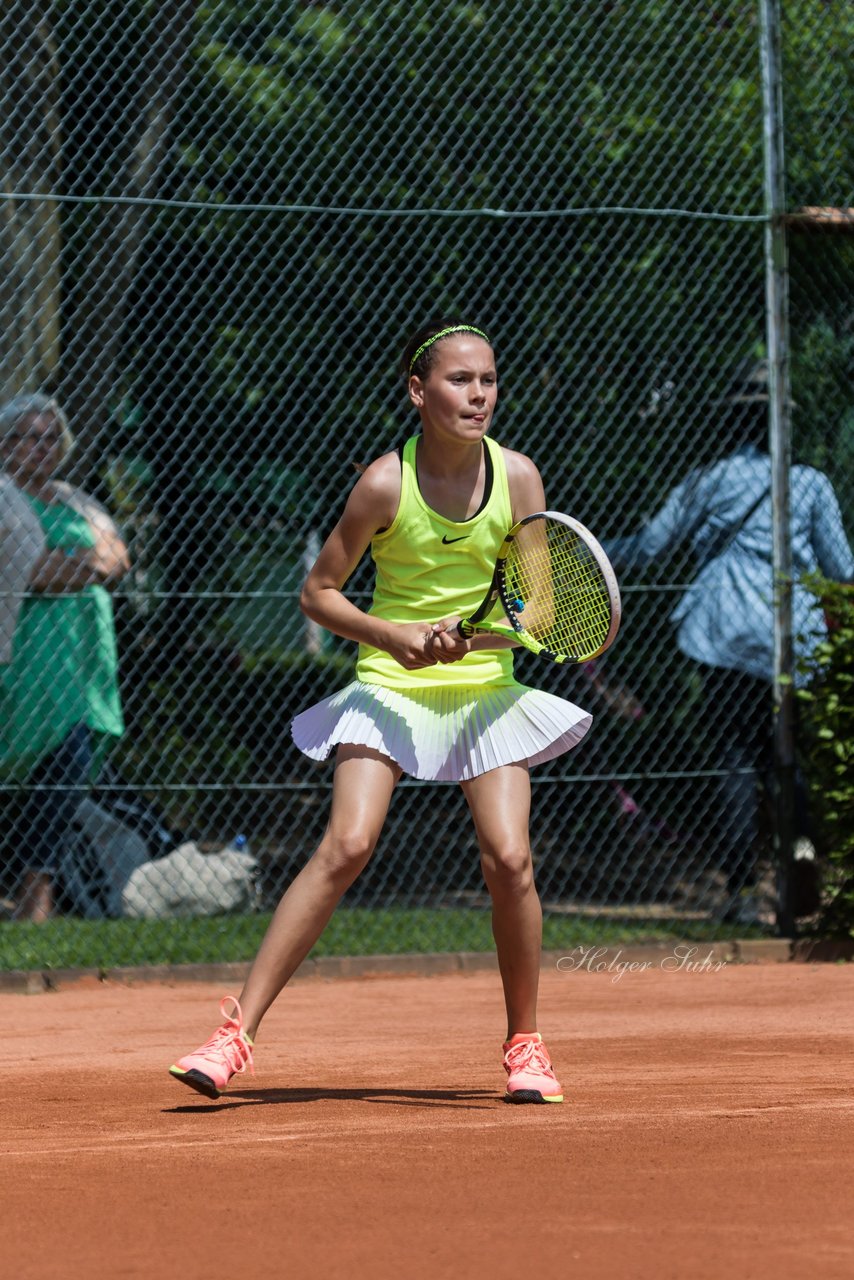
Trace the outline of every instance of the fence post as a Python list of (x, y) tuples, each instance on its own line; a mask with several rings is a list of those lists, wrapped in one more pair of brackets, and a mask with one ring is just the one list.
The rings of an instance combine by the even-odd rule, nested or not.
[(792, 881), (794, 834), (794, 665), (792, 595), (792, 558), (790, 512), (791, 404), (789, 393), (789, 330), (787, 237), (785, 214), (784, 138), (781, 63), (781, 33), (779, 0), (759, 0), (763, 109), (765, 237), (766, 334), (769, 372), (769, 442), (772, 488), (772, 539), (774, 590), (773, 681), (774, 722), (773, 799), (773, 838), (778, 894), (777, 924), (779, 933), (787, 937), (794, 932)]

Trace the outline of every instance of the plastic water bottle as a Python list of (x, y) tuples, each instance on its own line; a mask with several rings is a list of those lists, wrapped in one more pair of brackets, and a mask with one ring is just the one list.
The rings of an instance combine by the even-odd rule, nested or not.
[(251, 854), (249, 843), (246, 835), (242, 833), (237, 833), (232, 839), (226, 847), (225, 852), (232, 853), (239, 853), (247, 855)]
[[(255, 864), (247, 864), (252, 875), (251, 886), (248, 891), (245, 909), (252, 911), (261, 911), (264, 906), (261, 871), (256, 862)], [(238, 833), (232, 839), (224, 851), (227, 854), (238, 853), (250, 859), (252, 855), (247, 836), (242, 833)]]

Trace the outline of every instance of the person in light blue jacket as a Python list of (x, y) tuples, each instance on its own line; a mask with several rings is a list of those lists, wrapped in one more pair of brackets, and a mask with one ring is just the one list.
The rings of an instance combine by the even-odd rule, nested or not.
[[(605, 542), (606, 550), (625, 576), (680, 546), (689, 545), (698, 571), (670, 614), (680, 651), (698, 664), (702, 676), (704, 733), (724, 775), (717, 801), (715, 838), (733, 899), (754, 878), (757, 829), (756, 770), (768, 766), (773, 732), (771, 685), (773, 677), (773, 596), (771, 461), (767, 451), (767, 361), (744, 365), (726, 399), (722, 424), (737, 433), (738, 445), (731, 453), (688, 474), (638, 533)], [(808, 657), (828, 634), (822, 604), (802, 582), (803, 576), (817, 572), (838, 583), (854, 580), (854, 559), (843, 525), (838, 499), (828, 476), (811, 466), (793, 465), (790, 474), (791, 533), (793, 568), (793, 624), (797, 657)], [(802, 793), (795, 808), (802, 835), (810, 835)]]

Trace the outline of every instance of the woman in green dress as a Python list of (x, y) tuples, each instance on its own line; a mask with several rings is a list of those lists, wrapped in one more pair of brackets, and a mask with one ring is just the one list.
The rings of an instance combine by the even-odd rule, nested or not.
[(90, 784), (99, 744), (124, 732), (118, 686), (116, 637), (109, 591), (130, 568), (125, 544), (108, 514), (92, 497), (54, 476), (73, 445), (65, 414), (55, 399), (41, 394), (20, 395), (0, 408), (0, 751), (0, 783), (21, 785), (20, 804), (14, 827), (20, 873), (16, 917), (40, 923), (52, 915), (57, 854), (84, 789)]

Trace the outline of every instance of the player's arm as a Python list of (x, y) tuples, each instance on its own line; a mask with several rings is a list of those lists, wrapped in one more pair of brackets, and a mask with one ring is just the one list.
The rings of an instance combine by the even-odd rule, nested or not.
[(506, 469), (512, 514), (513, 524), (529, 515), (546, 510), (546, 500), (542, 479), (538, 469), (531, 459), (520, 453), (507, 449), (502, 449)]
[(400, 497), (400, 464), (394, 453), (377, 460), (366, 469), (352, 490), (340, 519), (324, 544), (314, 565), (306, 577), (300, 597), (300, 609), (311, 619), (326, 629), (344, 638), (385, 650), (407, 669), (434, 664), (436, 660), (426, 649), (433, 636), (428, 627), (418, 624), (396, 624), (373, 616), (360, 609), (343, 594), (343, 588), (363, 557), (377, 531), (389, 525), (395, 517)]

